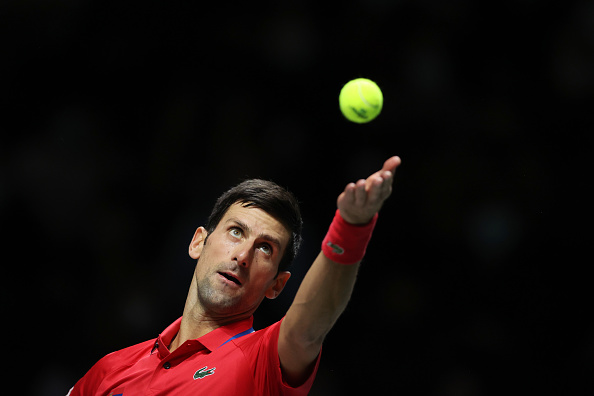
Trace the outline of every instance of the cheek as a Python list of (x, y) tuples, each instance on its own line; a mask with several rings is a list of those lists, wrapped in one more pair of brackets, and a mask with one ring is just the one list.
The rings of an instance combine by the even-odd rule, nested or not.
[(218, 238), (210, 247), (210, 251), (211, 257), (214, 256), (220, 259), (224, 259), (230, 256), (235, 246), (232, 241), (227, 238)]
[(214, 235), (207, 245), (205, 245), (201, 253), (199, 261), (203, 261), (205, 263), (210, 263), (214, 261), (220, 261), (226, 257), (232, 249), (231, 243), (223, 238), (215, 238)]
[(213, 266), (213, 257), (212, 252), (208, 249), (203, 249), (201, 254), (197, 261), (196, 267), (195, 271), (198, 277), (207, 275)]
[(271, 267), (267, 266), (263, 268), (262, 267), (258, 268), (254, 267), (252, 269), (253, 272), (250, 275), (253, 285), (260, 293), (264, 293), (265, 291), (270, 285), (273, 281), (276, 274), (276, 268), (273, 270)]

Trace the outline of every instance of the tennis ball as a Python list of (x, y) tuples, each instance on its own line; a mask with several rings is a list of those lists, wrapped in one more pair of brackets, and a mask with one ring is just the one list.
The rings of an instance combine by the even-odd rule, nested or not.
[(349, 120), (356, 123), (366, 123), (376, 118), (381, 111), (383, 104), (383, 95), (376, 83), (368, 79), (362, 78), (357, 78), (346, 83), (339, 94), (339, 103), (340, 109), (344, 116)]

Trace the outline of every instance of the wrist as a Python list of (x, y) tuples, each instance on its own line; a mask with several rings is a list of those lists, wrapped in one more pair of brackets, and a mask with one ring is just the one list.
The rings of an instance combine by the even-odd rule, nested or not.
[(340, 211), (337, 210), (327, 233), (322, 243), (322, 250), (325, 256), (331, 260), (338, 263), (348, 265), (354, 264), (362, 260), (364, 256), (378, 217), (377, 212), (368, 224), (357, 225), (349, 223), (340, 215)]

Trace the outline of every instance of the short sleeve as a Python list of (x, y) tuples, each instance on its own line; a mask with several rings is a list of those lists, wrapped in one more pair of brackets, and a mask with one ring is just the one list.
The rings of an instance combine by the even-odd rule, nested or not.
[(278, 351), (278, 341), (282, 320), (268, 327), (257, 332), (260, 337), (250, 337), (251, 339), (247, 345), (237, 345), (242, 348), (247, 359), (251, 362), (253, 370), (256, 389), (257, 394), (264, 395), (277, 395), (290, 396), (307, 395), (312, 387), (319, 365), (321, 353), (318, 356), (313, 370), (308, 379), (298, 387), (291, 387), (283, 380)]
[(84, 376), (70, 389), (69, 396), (89, 396), (99, 393), (106, 377), (111, 374), (117, 374), (119, 370), (122, 370), (130, 366), (133, 362), (137, 362), (139, 358), (149, 350), (156, 340), (153, 339), (106, 355), (94, 364)]
[(67, 396), (77, 396), (92, 395), (96, 394), (97, 390), (108, 370), (106, 362), (109, 358), (109, 354), (107, 356), (101, 359), (96, 363), (91, 368), (74, 386), (69, 392)]

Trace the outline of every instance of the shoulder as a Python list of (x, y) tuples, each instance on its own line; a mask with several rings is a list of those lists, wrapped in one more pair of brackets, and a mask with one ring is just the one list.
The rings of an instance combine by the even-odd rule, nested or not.
[(83, 377), (77, 382), (72, 391), (71, 395), (84, 395), (94, 393), (100, 386), (104, 378), (112, 373), (119, 371), (132, 365), (136, 362), (143, 356), (150, 352), (155, 343), (156, 339), (153, 339), (107, 354), (95, 363)]
[(258, 394), (275, 395), (306, 395), (310, 390), (318, 368), (319, 362), (319, 357), (308, 378), (299, 386), (293, 387), (287, 384), (283, 377), (278, 351), (278, 342), (282, 318), (281, 320), (265, 328), (234, 341), (236, 346), (241, 350), (250, 368)]
[(277, 346), (280, 327), (282, 320), (281, 320), (265, 328), (256, 331), (238, 339), (232, 341), (236, 346), (245, 352), (254, 352), (253, 348), (259, 349), (264, 347)]
[(96, 365), (107, 368), (133, 364), (141, 357), (151, 350), (155, 346), (156, 339), (152, 339), (144, 342), (115, 351), (106, 355), (98, 361)]
[(233, 344), (236, 350), (240, 350), (247, 365), (251, 367), (250, 371), (254, 372), (260, 369), (265, 369), (275, 365), (278, 360), (278, 339), (281, 320), (269, 326), (237, 339), (231, 341), (229, 344)]

